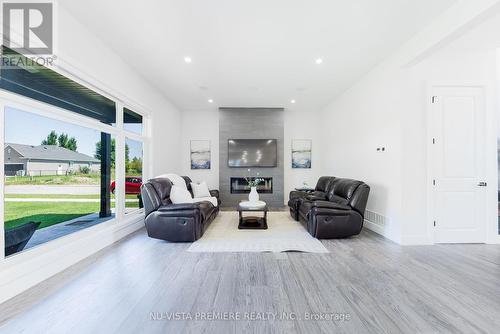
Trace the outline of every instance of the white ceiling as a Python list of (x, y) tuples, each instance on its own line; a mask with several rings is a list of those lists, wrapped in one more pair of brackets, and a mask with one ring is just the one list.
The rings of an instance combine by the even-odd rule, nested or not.
[[(83, 1), (63, 1), (62, 5), (113, 49), (127, 62), (164, 93), (166, 97), (182, 110), (204, 110), (221, 106), (245, 106), (286, 107), (306, 111), (312, 111), (324, 106), (452, 4), (454, 0), (240, 0), (87, 0)], [(184, 56), (192, 57), (192, 64), (184, 63)], [(323, 58), (322, 65), (315, 64), (315, 58)], [(214, 104), (208, 104), (207, 99), (214, 99)], [(293, 105), (289, 103), (293, 98), (298, 102)]]

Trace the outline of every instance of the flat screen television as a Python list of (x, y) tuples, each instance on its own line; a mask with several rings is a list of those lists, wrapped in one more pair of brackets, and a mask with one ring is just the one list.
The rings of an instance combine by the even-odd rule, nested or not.
[(277, 139), (228, 139), (228, 166), (233, 168), (246, 167), (277, 167)]

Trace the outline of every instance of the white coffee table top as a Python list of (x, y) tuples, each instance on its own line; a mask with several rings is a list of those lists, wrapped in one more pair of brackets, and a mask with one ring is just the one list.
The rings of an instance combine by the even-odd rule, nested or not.
[(266, 206), (266, 202), (262, 201), (251, 202), (249, 201), (243, 201), (238, 204), (243, 208), (252, 209), (256, 209), (263, 208)]

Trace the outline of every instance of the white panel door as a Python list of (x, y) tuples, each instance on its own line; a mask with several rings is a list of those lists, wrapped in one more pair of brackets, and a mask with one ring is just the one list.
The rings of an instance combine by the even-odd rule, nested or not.
[(433, 87), (433, 94), (432, 121), (434, 134), (433, 157), (433, 211), (435, 218), (435, 243), (480, 243), (486, 241), (486, 198), (485, 167), (485, 137), (486, 125), (484, 96), (482, 88), (476, 87)]

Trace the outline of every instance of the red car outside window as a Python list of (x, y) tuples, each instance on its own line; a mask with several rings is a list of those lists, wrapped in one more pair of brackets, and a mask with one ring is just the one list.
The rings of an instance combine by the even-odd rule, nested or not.
[[(140, 194), (140, 188), (142, 184), (142, 178), (138, 177), (128, 177), (128, 175), (125, 179), (125, 193), (128, 194)], [(116, 185), (114, 180), (111, 184), (110, 189), (113, 194), (115, 190)]]

